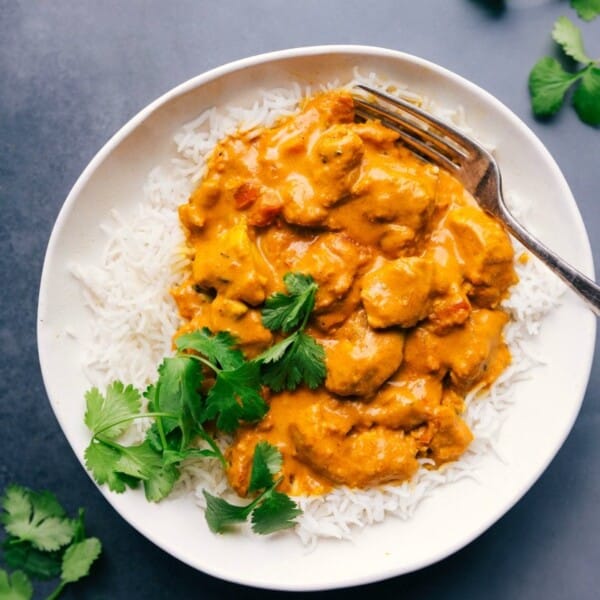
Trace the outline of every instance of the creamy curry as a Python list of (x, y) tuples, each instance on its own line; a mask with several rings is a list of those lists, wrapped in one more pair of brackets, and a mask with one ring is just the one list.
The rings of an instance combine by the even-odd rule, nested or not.
[(263, 439), (278, 447), (284, 457), (282, 491), (295, 495), (322, 494), (337, 485), (364, 487), (410, 479), (423, 457), (433, 467), (459, 458), (473, 438), (462, 416), (466, 392), (490, 385), (511, 361), (502, 333), (508, 317), (499, 304), (516, 280), (511, 242), (500, 224), (485, 214), (454, 177), (416, 157), (398, 143), (397, 135), (377, 121), (355, 122), (352, 97), (339, 89), (306, 99), (299, 114), (281, 120), (275, 127), (231, 135), (219, 143), (209, 159), (204, 179), (179, 212), (194, 260), (189, 278), (172, 292), (185, 323), (179, 333), (205, 327), (232, 332), (247, 356), (255, 356), (274, 342), (273, 334), (262, 325), (260, 307), (268, 295), (284, 289), (282, 278), (288, 271), (310, 274), (319, 285), (314, 312), (307, 330), (326, 350), (327, 377), (323, 389), (275, 393), (264, 391), (271, 409), (260, 423), (240, 429), (227, 452), (230, 484), (243, 496), (247, 491), (254, 446)]

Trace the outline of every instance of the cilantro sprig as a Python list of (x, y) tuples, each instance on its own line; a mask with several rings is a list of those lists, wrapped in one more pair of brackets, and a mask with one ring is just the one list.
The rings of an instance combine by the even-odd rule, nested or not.
[(260, 534), (268, 534), (295, 526), (294, 520), (301, 512), (296, 503), (286, 495), (275, 490), (281, 479), (274, 479), (281, 469), (282, 461), (281, 454), (277, 448), (264, 441), (258, 443), (255, 447), (248, 491), (250, 493), (261, 492), (254, 500), (245, 506), (234, 505), (221, 498), (212, 495), (205, 490), (203, 492), (206, 502), (206, 518), (210, 529), (215, 533), (224, 533), (237, 524), (245, 522), (250, 516), (253, 532)]
[(597, 17), (600, 13), (600, 0), (571, 0), (570, 3), (572, 7), (577, 11), (578, 16), (582, 19), (586, 21), (590, 21)]
[[(580, 119), (590, 125), (600, 125), (600, 60), (595, 60), (589, 57), (585, 50), (581, 30), (564, 15), (556, 21), (552, 34), (553, 39), (562, 49), (564, 54), (584, 67), (574, 72), (566, 71), (555, 58), (544, 57), (535, 64), (529, 76), (529, 89), (534, 113), (540, 117), (547, 117), (556, 113), (562, 106), (569, 89), (576, 86), (572, 98), (572, 103)], [(572, 5), (583, 18), (590, 19), (600, 13), (600, 2), (572, 0)]]
[(283, 278), (288, 294), (278, 292), (267, 298), (262, 313), (263, 325), (273, 331), (281, 330), (284, 334), (296, 329), (293, 333), (265, 351), (257, 359), (261, 364), (261, 374), (263, 383), (277, 392), (285, 389), (294, 390), (303, 382), (312, 390), (322, 384), (326, 376), (325, 355), (323, 347), (304, 331), (315, 304), (315, 298), (318, 287), (311, 276), (298, 273), (287, 273)]
[(91, 566), (99, 556), (102, 548), (99, 540), (94, 537), (86, 537), (84, 522), (84, 510), (80, 509), (77, 518), (70, 519), (53, 494), (47, 491), (35, 492), (24, 487), (16, 485), (10, 485), (0, 500), (2, 511), (0, 519), (8, 535), (3, 544), (4, 559), (9, 567), (16, 570), (10, 576), (5, 570), (0, 570), (0, 598), (11, 600), (27, 600), (32, 597), (33, 587), (28, 577), (43, 579), (60, 578), (58, 585), (47, 600), (55, 600), (67, 584), (75, 582), (89, 574)]
[[(147, 500), (157, 502), (170, 494), (181, 474), (181, 462), (193, 458), (217, 458), (225, 469), (229, 465), (210, 430), (232, 434), (242, 425), (260, 421), (269, 410), (261, 392), (264, 385), (277, 392), (284, 389), (292, 390), (302, 383), (313, 389), (322, 383), (326, 375), (324, 349), (304, 331), (314, 307), (318, 287), (310, 275), (289, 272), (283, 279), (288, 293), (275, 293), (266, 300), (262, 315), (264, 326), (288, 335), (255, 359), (247, 361), (231, 334), (225, 331), (214, 333), (205, 328), (177, 337), (175, 355), (164, 359), (158, 369), (157, 380), (142, 393), (135, 388), (115, 380), (103, 394), (95, 387), (86, 392), (86, 409), (84, 420), (91, 433), (91, 441), (85, 452), (85, 463), (97, 483), (119, 493), (142, 484)], [(278, 450), (265, 443), (256, 447), (248, 493), (260, 493), (248, 506), (236, 507), (205, 492), (207, 500), (206, 518), (213, 531), (224, 531), (230, 523), (244, 521), (251, 515), (254, 531), (265, 534), (293, 525), (293, 519), (299, 512), (293, 501), (275, 489), (279, 482), (272, 477), (281, 469), (281, 456)], [(153, 420), (140, 444), (124, 444), (121, 439), (133, 421), (143, 418)], [(143, 397), (148, 403), (143, 409)]]

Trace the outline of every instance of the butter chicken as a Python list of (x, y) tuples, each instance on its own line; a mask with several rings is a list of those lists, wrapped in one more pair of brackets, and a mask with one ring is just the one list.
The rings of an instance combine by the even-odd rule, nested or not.
[(511, 361), (502, 331), (509, 318), (499, 305), (516, 279), (511, 242), (500, 223), (484, 213), (452, 175), (419, 159), (399, 144), (396, 133), (375, 121), (355, 123), (352, 96), (339, 89), (306, 99), (299, 114), (282, 119), (275, 127), (234, 134), (217, 144), (201, 183), (178, 213), (194, 258), (189, 278), (172, 292), (185, 323), (179, 333), (206, 327), (213, 331), (231, 331), (248, 357), (255, 356), (276, 341), (261, 320), (260, 307), (268, 295), (284, 289), (282, 278), (288, 271), (310, 274), (319, 285), (314, 311), (306, 331), (325, 348), (327, 373), (323, 389), (274, 393), (265, 391), (271, 409), (261, 423), (241, 428), (227, 451), (229, 482), (238, 493), (246, 495), (255, 444), (264, 439), (279, 448), (284, 458), (280, 490), (293, 495), (322, 494), (338, 484), (361, 488), (410, 479), (424, 457), (434, 467), (459, 458), (473, 438), (462, 416), (466, 392), (490, 385)]

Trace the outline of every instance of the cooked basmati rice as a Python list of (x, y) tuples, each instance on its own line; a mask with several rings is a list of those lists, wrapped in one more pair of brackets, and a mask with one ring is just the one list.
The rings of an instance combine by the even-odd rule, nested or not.
[[(174, 137), (178, 155), (167, 164), (156, 168), (149, 174), (143, 198), (132, 218), (125, 219), (114, 209), (110, 216), (111, 222), (103, 226), (107, 241), (100, 265), (72, 265), (72, 271), (81, 283), (85, 302), (91, 313), (91, 342), (84, 347), (83, 366), (91, 384), (104, 388), (117, 378), (141, 389), (156, 378), (156, 367), (171, 350), (172, 335), (181, 323), (169, 289), (179, 281), (190, 264), (176, 208), (185, 201), (204, 174), (206, 159), (219, 139), (237, 130), (254, 131), (296, 111), (301, 98), (311, 94), (311, 90), (295, 84), (287, 88), (264, 90), (251, 107), (211, 108), (183, 127)], [(323, 537), (350, 539), (357, 530), (392, 515), (409, 520), (420, 503), (438, 487), (466, 477), (476, 477), (482, 461), (495, 451), (495, 443), (507, 410), (512, 402), (515, 383), (526, 377), (539, 361), (527, 352), (527, 340), (539, 332), (543, 317), (554, 305), (564, 286), (534, 258), (515, 264), (520, 280), (504, 304), (513, 318), (504, 332), (514, 359), (491, 388), (479, 394), (474, 389), (467, 397), (465, 419), (476, 438), (460, 460), (433, 471), (424, 468), (427, 460), (422, 460), (422, 467), (411, 481), (365, 490), (357, 490), (340, 487), (325, 496), (297, 498), (303, 511), (295, 530), (304, 544), (312, 547)], [(204, 507), (203, 488), (217, 495), (232, 496), (219, 461), (196, 461), (185, 463), (177, 493), (193, 493), (199, 506)], [(397, 83), (380, 81), (373, 72), (364, 77), (356, 71), (354, 80), (343, 85), (334, 81), (325, 88), (352, 87), (358, 83), (400, 93), (469, 134), (463, 109), (440, 108), (432, 101), (409, 92)], [(130, 440), (141, 439), (148, 423), (138, 422), (129, 434)], [(515, 211), (522, 208), (516, 198), (508, 197)], [(515, 244), (517, 257), (523, 250)]]

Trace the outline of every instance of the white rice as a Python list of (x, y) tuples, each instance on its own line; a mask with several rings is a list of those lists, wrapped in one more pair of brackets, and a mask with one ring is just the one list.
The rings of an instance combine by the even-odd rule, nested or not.
[[(111, 212), (111, 222), (103, 227), (108, 240), (99, 265), (74, 265), (71, 270), (81, 283), (86, 304), (91, 312), (91, 336), (83, 351), (83, 365), (91, 384), (103, 389), (116, 378), (144, 389), (156, 376), (156, 367), (171, 350), (172, 335), (181, 323), (169, 289), (180, 280), (189, 262), (176, 208), (184, 203), (204, 173), (206, 158), (220, 138), (239, 129), (250, 132), (295, 112), (301, 99), (313, 91), (296, 84), (290, 87), (263, 91), (252, 107), (212, 108), (181, 128), (174, 138), (177, 154), (168, 164), (157, 167), (150, 173), (144, 189), (144, 197), (132, 218), (123, 219), (116, 209)], [(479, 395), (474, 390), (468, 397), (465, 419), (476, 437), (462, 458), (437, 470), (421, 469), (410, 482), (367, 490), (353, 490), (341, 487), (323, 497), (297, 498), (303, 512), (294, 531), (309, 548), (323, 537), (350, 539), (359, 529), (392, 515), (408, 520), (420, 503), (438, 487), (465, 477), (475, 477), (482, 463), (495, 449), (495, 442), (512, 399), (515, 383), (529, 374), (539, 361), (527, 352), (527, 341), (539, 332), (543, 316), (554, 306), (563, 286), (532, 257), (526, 262), (515, 261), (520, 280), (504, 305), (513, 318), (504, 332), (514, 360), (490, 389)], [(183, 469), (177, 492), (193, 493), (199, 506), (204, 507), (203, 488), (214, 494), (232, 495), (218, 460), (188, 461)], [(419, 102), (424, 108), (470, 134), (462, 109), (439, 108), (433, 101), (420, 98), (396, 83), (382, 84), (374, 73), (364, 76), (355, 71), (355, 79), (344, 85), (334, 81), (326, 87), (351, 87), (360, 82), (383, 89), (402, 90), (403, 95)], [(147, 424), (139, 421), (128, 439), (140, 439)], [(523, 209), (517, 199), (508, 197), (516, 211)]]

